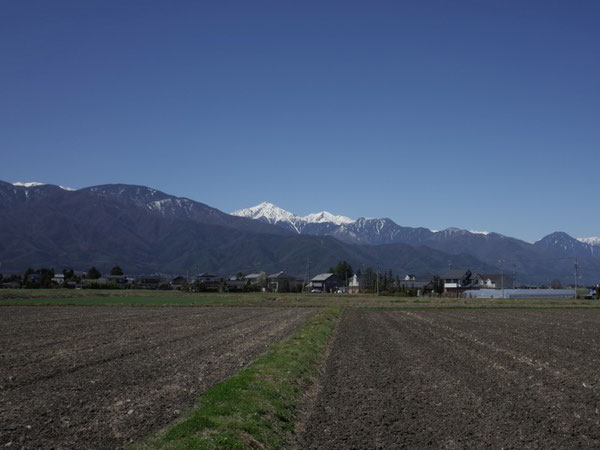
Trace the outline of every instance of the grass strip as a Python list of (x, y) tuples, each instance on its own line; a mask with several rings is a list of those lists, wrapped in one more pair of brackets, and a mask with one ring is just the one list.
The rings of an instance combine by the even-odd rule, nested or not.
[(293, 430), (298, 403), (309, 380), (316, 375), (341, 311), (340, 307), (327, 307), (320, 311), (290, 337), (270, 346), (267, 352), (237, 374), (208, 390), (199, 398), (196, 406), (184, 420), (175, 424), (155, 437), (132, 447), (140, 449), (166, 448), (171, 449), (240, 449), (257, 448), (274, 449), (283, 446), (287, 433)]

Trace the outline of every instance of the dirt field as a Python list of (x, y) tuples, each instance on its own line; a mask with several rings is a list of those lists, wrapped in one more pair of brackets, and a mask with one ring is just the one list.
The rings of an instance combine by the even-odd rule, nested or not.
[(178, 308), (92, 307), (2, 307), (0, 314), (0, 447), (6, 448), (116, 448), (143, 437), (176, 419), (183, 410), (192, 406), (196, 397), (204, 390), (237, 371), (270, 344), (288, 334), (315, 311), (297, 308)]
[(313, 411), (299, 429), (304, 429), (294, 446), (300, 448), (534, 448), (600, 448), (600, 312), (579, 310), (429, 310), (347, 310), (342, 317), (317, 394), (309, 406)]

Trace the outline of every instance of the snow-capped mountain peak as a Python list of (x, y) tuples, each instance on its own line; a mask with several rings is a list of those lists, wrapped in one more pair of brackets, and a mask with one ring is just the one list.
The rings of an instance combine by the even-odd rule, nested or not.
[(586, 244), (596, 246), (600, 246), (600, 237), (588, 237), (586, 238), (575, 238), (579, 241)]
[(263, 202), (255, 206), (249, 208), (237, 210), (231, 213), (232, 215), (255, 219), (262, 219), (272, 224), (279, 222), (288, 222), (298, 218), (295, 215), (269, 202)]
[(13, 183), (13, 186), (18, 186), (27, 188), (32, 187), (41, 186), (45, 185), (45, 183), (37, 182), (17, 182)]
[(286, 228), (289, 228), (298, 233), (302, 233), (302, 230), (309, 224), (315, 224), (332, 223), (339, 226), (352, 223), (355, 221), (345, 216), (337, 216), (325, 211), (304, 216), (298, 216), (275, 205), (269, 202), (264, 202), (252, 207), (235, 211), (231, 213), (232, 215), (254, 219), (258, 219), (273, 224), (285, 225)]
[(349, 224), (354, 222), (354, 220), (344, 216), (336, 216), (326, 211), (322, 211), (322, 212), (310, 214), (300, 218), (309, 223), (323, 223), (327, 222), (337, 224), (335, 225)]

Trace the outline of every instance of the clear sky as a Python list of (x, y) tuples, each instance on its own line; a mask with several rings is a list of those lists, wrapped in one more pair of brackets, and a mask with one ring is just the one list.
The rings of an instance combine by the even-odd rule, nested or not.
[(299, 215), (324, 210), (352, 217), (388, 217), (402, 225), (441, 229), (449, 227), (494, 231), (532, 241), (559, 229), (576, 237), (600, 235), (600, 2), (596, 1), (284, 1), (21, 1), (2, 1), (0, 17), (0, 179), (7, 181), (39, 181), (78, 188), (107, 183), (142, 184), (209, 204), (227, 212), (268, 200)]

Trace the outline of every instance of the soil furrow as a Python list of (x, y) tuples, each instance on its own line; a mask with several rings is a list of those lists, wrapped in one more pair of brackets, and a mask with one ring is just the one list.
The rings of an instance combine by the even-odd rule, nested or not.
[[(73, 349), (61, 347), (61, 352), (71, 358), (57, 358), (55, 351), (50, 352), (51, 356), (34, 357), (23, 363), (12, 363), (6, 376), (11, 378), (11, 383), (0, 385), (0, 390), (11, 389), (15, 387), (26, 386), (54, 378), (78, 372), (79, 370), (121, 359), (151, 351), (155, 348), (172, 345), (193, 337), (198, 338), (218, 330), (223, 330), (230, 327), (235, 327), (252, 320), (259, 320), (273, 313), (271, 312), (254, 315), (235, 321), (212, 326), (208, 329), (196, 330), (182, 334), (183, 328), (179, 330), (167, 327), (169, 334), (177, 336), (173, 338), (160, 338), (155, 341), (150, 339), (165, 335), (164, 327), (168, 322), (162, 323), (163, 331), (156, 331), (150, 335), (146, 333), (135, 338), (135, 345), (131, 342), (124, 342), (125, 346), (115, 347), (115, 343), (110, 341), (103, 342), (99, 345), (90, 345)], [(38, 367), (41, 365), (46, 366), (44, 373), (28, 378), (22, 376), (16, 377), (15, 373), (32, 373), (28, 366)], [(77, 342), (93, 342), (96, 337), (86, 335)], [(79, 363), (85, 353), (92, 355), (83, 363)], [(188, 319), (194, 319), (192, 314)]]
[[(568, 354), (568, 346), (597, 336), (593, 325), (600, 315), (594, 312), (574, 311), (564, 314), (559, 311), (535, 311), (529, 315), (519, 311), (430, 311), (352, 310), (343, 315), (321, 382), (322, 388), (304, 432), (298, 439), (301, 448), (480, 448), (484, 447), (513, 448), (597, 448), (600, 444), (600, 395), (594, 384), (600, 381), (597, 375), (597, 350), (578, 348), (582, 353)], [(557, 363), (541, 357), (540, 349), (548, 345), (568, 356), (563, 360), (557, 356)], [(540, 328), (550, 327), (555, 320), (565, 324), (544, 338), (548, 341), (536, 340)], [(584, 318), (588, 324), (574, 340), (572, 334)], [(586, 360), (576, 367), (572, 364), (574, 355), (585, 356)], [(514, 327), (513, 316), (518, 318)]]
[[(80, 353), (82, 367), (74, 373), (67, 372), (32, 385), (18, 387), (9, 391), (0, 391), (0, 445), (19, 448), (118, 448), (143, 437), (176, 419), (186, 409), (192, 406), (196, 397), (206, 389), (235, 372), (264, 350), (271, 343), (287, 335), (307, 318), (315, 310), (301, 309), (270, 308), (267, 312), (264, 308), (206, 308), (206, 320), (199, 320), (197, 308), (138, 308), (139, 317), (131, 317), (124, 308), (110, 307), (108, 313), (118, 317), (122, 312), (136, 324), (124, 329), (121, 334), (105, 336), (105, 340), (111, 342), (121, 356), (98, 363), (98, 356), (87, 352)], [(135, 338), (145, 334), (148, 328), (153, 329), (152, 338), (144, 351), (122, 354), (120, 350), (134, 344)], [(149, 309), (161, 310), (168, 322), (179, 321), (183, 325), (175, 328), (152, 318)], [(47, 365), (26, 367), (34, 373), (29, 378), (38, 376), (37, 371), (49, 370)], [(93, 325), (94, 313), (107, 314), (106, 309), (100, 312), (90, 307), (87, 319)], [(102, 346), (98, 352), (116, 353), (108, 346)], [(63, 314), (68, 317), (71, 308), (63, 307)], [(30, 354), (22, 353), (20, 357), (25, 361)], [(97, 339), (89, 336), (83, 335), (82, 339)], [(171, 337), (167, 340), (163, 339), (164, 334)]]

